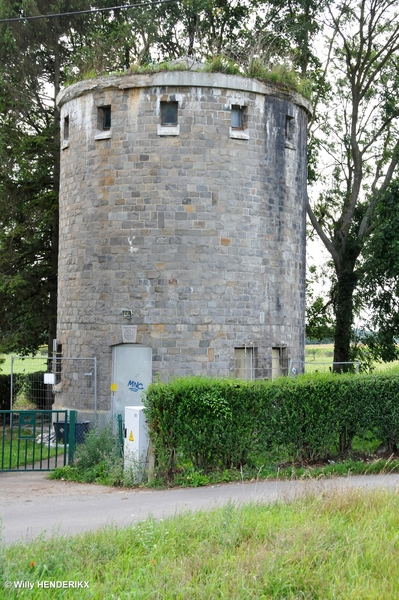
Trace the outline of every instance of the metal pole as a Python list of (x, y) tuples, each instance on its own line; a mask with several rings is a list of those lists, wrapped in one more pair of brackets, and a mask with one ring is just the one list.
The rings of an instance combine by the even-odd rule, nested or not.
[(94, 357), (94, 405), (94, 411), (95, 423), (97, 426), (97, 359), (98, 358)]
[(12, 412), (13, 400), (13, 367), (14, 357), (12, 354), (11, 358), (10, 377), (11, 378), (10, 385), (10, 409)]
[[(74, 458), (75, 448), (75, 436), (76, 424), (76, 420), (77, 410), (70, 410), (69, 415), (69, 451), (68, 460), (69, 464), (73, 462)], [(65, 421), (67, 424), (67, 416)]]

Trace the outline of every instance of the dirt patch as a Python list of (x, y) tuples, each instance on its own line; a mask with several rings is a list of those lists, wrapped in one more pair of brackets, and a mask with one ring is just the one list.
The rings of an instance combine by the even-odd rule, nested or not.
[(76, 496), (96, 496), (110, 494), (121, 493), (120, 489), (100, 485), (86, 484), (67, 481), (47, 479), (47, 472), (25, 472), (0, 473), (0, 504), (12, 501), (18, 498), (24, 498), (27, 502), (38, 497), (55, 496), (69, 497)]

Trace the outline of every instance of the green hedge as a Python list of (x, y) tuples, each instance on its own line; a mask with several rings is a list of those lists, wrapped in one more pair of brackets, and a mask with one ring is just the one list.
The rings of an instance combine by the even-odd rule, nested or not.
[(19, 376), (20, 378), (21, 392), (23, 392), (26, 399), (30, 402), (36, 405), (38, 409), (46, 409), (46, 386), (44, 383), (44, 372), (42, 371), (24, 374)]
[[(13, 381), (13, 397), (16, 398), (19, 394), (23, 393), (27, 401), (34, 403), (38, 409), (42, 409), (46, 408), (46, 387), (44, 383), (43, 371), (24, 374), (14, 374)], [(10, 406), (10, 392), (11, 378), (9, 374), (0, 374), (0, 410), (9, 410)]]
[(354, 434), (361, 437), (370, 431), (379, 439), (386, 441), (390, 448), (399, 443), (399, 377), (392, 375), (352, 375), (321, 374), (294, 378), (282, 378), (276, 381), (244, 381), (213, 379), (194, 377), (176, 380), (168, 384), (160, 383), (150, 385), (145, 398), (146, 416), (159, 463), (165, 469), (174, 469), (176, 454), (184, 460), (191, 460), (197, 469), (231, 468), (246, 464), (249, 454), (266, 452), (283, 446), (290, 455), (299, 459), (310, 460), (325, 458), (336, 448), (344, 451)]
[(9, 410), (10, 406), (10, 375), (0, 374), (0, 410)]

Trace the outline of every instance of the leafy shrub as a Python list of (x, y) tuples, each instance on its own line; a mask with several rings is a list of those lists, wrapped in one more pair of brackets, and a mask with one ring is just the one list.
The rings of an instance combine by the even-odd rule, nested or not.
[[(9, 410), (10, 406), (11, 384), (11, 378), (9, 374), (0, 374), (0, 410)], [(13, 378), (13, 393), (14, 397), (20, 393), (23, 385), (23, 376), (19, 374), (15, 374)]]
[[(43, 409), (47, 408), (46, 404), (47, 400), (46, 395), (48, 391), (46, 384), (44, 384), (44, 372), (42, 371), (19, 375), (21, 388), (19, 392), (23, 394), (27, 402), (31, 403), (36, 405), (38, 409)], [(51, 406), (47, 407), (51, 409)]]
[(10, 375), (0, 374), (0, 410), (9, 410), (10, 406), (10, 392), (11, 394), (10, 385)]
[[(261, 393), (271, 382), (247, 382), (231, 380), (214, 380), (206, 378), (193, 377), (186, 379), (180, 378), (169, 384), (153, 384), (148, 390), (146, 400), (146, 414), (149, 425), (151, 437), (156, 449), (157, 458), (162, 470), (173, 470), (176, 454), (180, 454), (190, 460), (197, 469), (240, 467), (248, 462), (248, 454), (272, 441), (270, 420), (275, 413), (271, 396), (263, 398)], [(267, 414), (270, 419), (264, 419)]]
[(83, 444), (80, 444), (76, 447), (74, 464), (57, 469), (51, 473), (50, 478), (57, 479), (63, 479), (88, 483), (93, 483), (116, 486), (125, 485), (132, 485), (134, 482), (135, 473), (124, 470), (124, 464), (118, 437), (113, 431), (111, 425), (102, 429), (94, 428), (85, 436)]
[(316, 374), (292, 378), (282, 378), (276, 381), (239, 381), (193, 377), (185, 379), (181, 378), (167, 384), (161, 383), (149, 385), (145, 400), (145, 411), (151, 438), (155, 449), (160, 472), (172, 474), (175, 468), (177, 455), (182, 462), (191, 462), (196, 470), (204, 473), (213, 469), (227, 469), (247, 465), (251, 455), (265, 453), (280, 447), (286, 453), (298, 459), (306, 461), (329, 457), (331, 453), (348, 449), (354, 436), (360, 438), (372, 434), (392, 448), (399, 444), (399, 376), (393, 375)]
[(111, 425), (102, 429), (94, 428), (85, 436), (84, 443), (77, 446), (75, 453), (75, 465), (78, 471), (82, 476), (81, 480), (90, 483), (92, 482), (117, 484), (121, 482), (123, 471), (123, 462), (120, 453), (118, 438), (113, 432)]

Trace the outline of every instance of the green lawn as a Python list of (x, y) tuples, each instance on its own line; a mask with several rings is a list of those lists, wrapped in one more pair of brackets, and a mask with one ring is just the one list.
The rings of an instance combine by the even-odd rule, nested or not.
[[(35, 439), (23, 438), (18, 441), (18, 431), (16, 427), (13, 432), (12, 441), (10, 438), (10, 431), (8, 426), (4, 433), (0, 431), (0, 469), (13, 469), (17, 467), (21, 467), (21, 469), (31, 469), (34, 462), (43, 461), (43, 469), (46, 465), (45, 462), (49, 458), (63, 453), (64, 447), (62, 443), (57, 447), (49, 447), (48, 444), (40, 444), (36, 443)], [(20, 433), (25, 436), (30, 436), (32, 433), (27, 430)], [(37, 434), (41, 433), (39, 428)]]
[[(107, 528), (96, 533), (89, 533), (72, 538), (56, 536), (49, 541), (41, 540), (0, 549), (0, 594), (2, 598), (15, 598), (17, 590), (4, 588), (4, 581), (32, 582), (33, 590), (20, 590), (20, 596), (35, 600), (45, 597), (114, 600), (120, 599), (199, 600), (260, 600), (264, 599), (283, 600), (315, 599), (324, 600), (393, 600), (399, 597), (399, 570), (397, 566), (399, 551), (399, 495), (393, 492), (353, 490), (331, 494), (319, 493), (287, 503), (265, 505), (260, 503), (239, 507), (230, 504), (223, 508), (194, 514), (187, 513), (158, 522), (151, 519), (123, 530)], [(37, 582), (77, 581), (88, 582), (85, 589), (52, 589), (46, 594)]]
[[(13, 372), (16, 373), (29, 373), (41, 371), (47, 371), (47, 362), (45, 359), (47, 356), (47, 348), (43, 348), (39, 350), (36, 356), (19, 357), (14, 355)], [(11, 354), (0, 354), (0, 374), (11, 374)]]
[[(320, 372), (328, 372), (333, 364), (333, 351), (334, 347), (333, 344), (307, 344), (305, 350), (305, 372), (310, 373), (317, 371)], [(373, 366), (376, 373), (388, 370), (397, 370), (399, 373), (399, 361), (395, 361), (391, 363), (377, 363)]]

